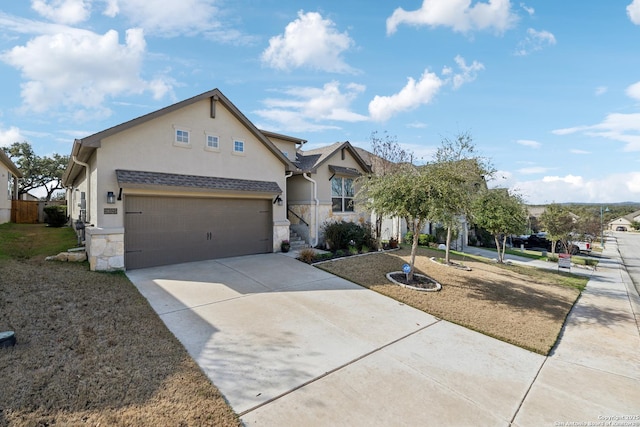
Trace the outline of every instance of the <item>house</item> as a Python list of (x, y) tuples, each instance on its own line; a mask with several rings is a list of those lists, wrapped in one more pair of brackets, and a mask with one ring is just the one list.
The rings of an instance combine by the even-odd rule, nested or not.
[(69, 163), (63, 177), (63, 184), (67, 190), (68, 212), (83, 239), (92, 270), (120, 270), (248, 254), (273, 252), (279, 250), (281, 241), (289, 238), (286, 200), (290, 177), (303, 173), (294, 162), (295, 147), (303, 144), (305, 140), (258, 130), (219, 90), (215, 89), (81, 139), (74, 141)]
[(361, 155), (362, 150), (356, 148), (347, 141), (308, 151), (297, 150), (295, 164), (300, 171), (289, 178), (287, 185), (287, 203), (291, 228), (313, 247), (323, 242), (322, 233), (323, 224), (333, 221), (340, 221), (366, 223), (370, 221), (370, 214), (355, 202), (357, 187), (356, 179), (360, 176), (371, 172), (371, 164), (366, 162)]
[(618, 227), (624, 227), (624, 231), (628, 231), (634, 228), (632, 224), (635, 222), (640, 222), (640, 210), (634, 212), (624, 216), (615, 219), (611, 221), (607, 224), (609, 230), (617, 230)]
[(4, 195), (0, 195), (0, 224), (11, 221), (12, 200), (16, 199), (18, 194), (18, 179), (23, 177), (22, 176), (21, 172), (5, 153), (1, 148), (0, 151), (0, 181), (6, 192)]

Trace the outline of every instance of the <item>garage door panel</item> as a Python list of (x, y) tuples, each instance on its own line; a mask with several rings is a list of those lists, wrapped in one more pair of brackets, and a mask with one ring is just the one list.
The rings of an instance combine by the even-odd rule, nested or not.
[(272, 252), (272, 212), (271, 200), (247, 199), (220, 199), (128, 196), (125, 201), (125, 260), (127, 269), (259, 253)]

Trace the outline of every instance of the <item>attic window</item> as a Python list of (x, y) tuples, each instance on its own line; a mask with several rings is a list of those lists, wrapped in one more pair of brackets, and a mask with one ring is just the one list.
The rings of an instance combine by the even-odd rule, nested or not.
[(207, 150), (214, 151), (219, 151), (219, 137), (215, 135), (207, 134), (206, 135), (206, 143), (205, 147)]
[(174, 145), (185, 147), (190, 145), (190, 130), (182, 127), (178, 127), (174, 126), (175, 131), (174, 138)]
[(245, 150), (245, 145), (244, 141), (240, 140), (234, 140), (233, 147), (233, 152), (237, 154), (244, 154)]

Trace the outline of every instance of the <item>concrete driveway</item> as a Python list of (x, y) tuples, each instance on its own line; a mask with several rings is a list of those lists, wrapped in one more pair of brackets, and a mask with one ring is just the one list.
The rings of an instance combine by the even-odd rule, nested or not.
[(130, 271), (127, 275), (226, 398), (247, 425), (309, 425), (510, 425), (544, 361), (544, 357), (447, 322), (280, 254), (268, 254), (199, 262)]

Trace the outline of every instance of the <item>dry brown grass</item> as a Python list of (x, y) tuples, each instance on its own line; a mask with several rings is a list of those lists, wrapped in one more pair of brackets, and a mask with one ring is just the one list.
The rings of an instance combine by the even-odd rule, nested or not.
[(86, 263), (80, 264), (45, 262), (42, 256), (21, 258), (0, 260), (0, 330), (15, 330), (18, 343), (15, 347), (0, 349), (0, 425), (32, 426), (41, 425), (100, 425), (104, 426), (173, 425), (194, 425), (237, 426), (240, 422), (224, 399), (124, 274), (110, 274), (90, 272)]
[(433, 278), (442, 284), (441, 292), (419, 292), (390, 283), (385, 276), (390, 271), (401, 271), (403, 263), (409, 262), (410, 249), (405, 249), (395, 252), (378, 253), (360, 257), (347, 258), (320, 264), (318, 267), (436, 316), (544, 355), (550, 352), (556, 341), (565, 320), (587, 279), (567, 274), (516, 266), (500, 266), (467, 258), (463, 261), (464, 265), (471, 267), (473, 271), (466, 271), (432, 262), (429, 257), (441, 257), (442, 253), (420, 248), (416, 262), (416, 270)]

